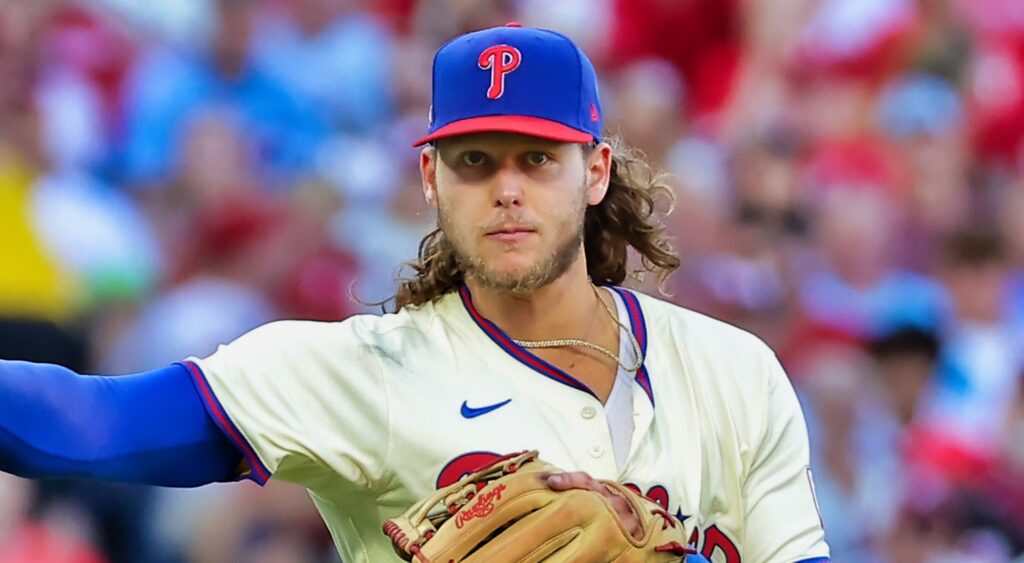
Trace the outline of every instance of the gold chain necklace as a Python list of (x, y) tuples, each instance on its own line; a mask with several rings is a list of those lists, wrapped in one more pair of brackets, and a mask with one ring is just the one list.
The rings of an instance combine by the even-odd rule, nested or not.
[(602, 346), (580, 339), (555, 339), (535, 341), (512, 339), (517, 345), (527, 349), (575, 346), (587, 348), (600, 353), (610, 358), (628, 372), (635, 372), (643, 365), (643, 359), (639, 344), (631, 331), (626, 328), (617, 318), (606, 303), (598, 295), (596, 286), (590, 284), (595, 296), (609, 316), (619, 328), (627, 334), (633, 349), (636, 360), (632, 367), (624, 365), (618, 356)]

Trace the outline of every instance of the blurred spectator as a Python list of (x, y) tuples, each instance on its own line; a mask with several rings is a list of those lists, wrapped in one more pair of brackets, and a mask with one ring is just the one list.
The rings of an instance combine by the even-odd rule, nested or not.
[(39, 70), (35, 99), (40, 112), (43, 142), (52, 166), (62, 173), (82, 169), (95, 171), (109, 165), (112, 141), (116, 134), (121, 89), (125, 76), (134, 60), (135, 47), (109, 14), (85, 8), (70, 2), (49, 2), (49, 9), (40, 24)]
[(524, 25), (556, 30), (568, 36), (593, 58), (602, 56), (607, 46), (607, 37), (613, 21), (612, 7), (615, 0), (562, 0), (555, 2), (544, 0), (516, 0), (516, 12), (523, 15), (520, 22)]
[(820, 238), (821, 255), (817, 266), (805, 275), (800, 292), (800, 309), (811, 325), (863, 341), (881, 333), (888, 328), (901, 325), (910, 325), (926, 328), (935, 327), (942, 313), (944, 295), (937, 283), (926, 277), (895, 267), (893, 250), (895, 212), (890, 201), (873, 192), (837, 188), (823, 194), (815, 222)]
[(952, 314), (944, 329), (944, 345), (937, 379), (928, 399), (926, 419), (929, 437), (922, 455), (938, 470), (954, 479), (969, 479), (995, 458), (1001, 445), (1000, 432), (1005, 428), (1019, 391), (1023, 356), (1005, 310), (1006, 291), (1009, 269), (1005, 244), (998, 235), (987, 231), (966, 231), (951, 235), (943, 248), (942, 278), (951, 296)]
[(677, 71), (663, 60), (655, 59), (642, 59), (627, 65), (617, 74), (614, 87), (606, 98), (614, 117), (608, 120), (607, 127), (622, 137), (627, 144), (641, 150), (652, 162), (662, 165), (666, 162), (669, 149), (677, 142), (682, 131), (682, 110), (685, 104), (685, 90)]
[(5, 499), (0, 505), (0, 560), (9, 563), (103, 563), (108, 560), (86, 541), (44, 522), (33, 521), (29, 517), (32, 485), (29, 481), (5, 474), (0, 474), (0, 498)]
[[(358, 299), (353, 293), (358, 281), (372, 278), (368, 271), (381, 265), (381, 256), (369, 257), (358, 254), (356, 241), (389, 240), (388, 230), (381, 231), (380, 238), (361, 236), (376, 229), (387, 229), (391, 226), (387, 222), (363, 224), (368, 229), (350, 241), (338, 240), (334, 235), (334, 223), (345, 210), (344, 199), (323, 184), (306, 185), (288, 211), (291, 231), (287, 245), (282, 248), (283, 256), (289, 262), (283, 267), (284, 279), (274, 296), (285, 317), (325, 321), (342, 320), (360, 310)], [(379, 212), (377, 206), (370, 206), (363, 209), (370, 217)]]
[(288, 92), (304, 110), (315, 113), (333, 128), (348, 132), (365, 133), (386, 125), (393, 109), (393, 39), (374, 16), (355, 7), (356, 0), (284, 0), (272, 4), (259, 19), (253, 37), (253, 64)]
[(698, 117), (713, 114), (724, 107), (731, 93), (740, 53), (738, 28), (740, 7), (744, 3), (737, 0), (695, 0), (687, 2), (676, 2), (661, 0), (615, 0), (613, 25), (607, 51), (610, 59), (617, 63), (646, 58), (657, 58), (669, 61), (683, 78), (692, 113)]
[(1024, 18), (1020, 14), (1019, 4), (1013, 0), (983, 0), (975, 2), (956, 0), (953, 4), (958, 14), (968, 25), (974, 40), (972, 46), (975, 50), (968, 64), (965, 92), (969, 94), (972, 107), (973, 140), (981, 157), (995, 164), (1013, 163), (1019, 160), (1024, 132)]
[[(398, 169), (384, 145), (366, 142), (359, 150), (339, 150), (337, 166), (336, 188), (344, 190), (346, 205), (330, 219), (329, 230), (334, 245), (350, 251), (360, 262), (360, 275), (354, 281), (354, 294), (358, 299), (367, 303), (375, 303), (390, 297), (403, 264), (416, 256), (420, 241), (436, 224), (433, 212), (424, 201), (418, 168), (411, 165)], [(377, 236), (365, 237), (365, 232), (376, 232)], [(359, 192), (353, 193), (355, 186), (364, 186)]]
[(515, 11), (515, 0), (418, 0), (412, 15), (412, 33), (428, 40), (434, 49), (451, 38), (467, 32), (521, 20), (519, 13)]
[[(668, 227), (677, 237), (675, 248), (682, 256), (695, 259), (716, 249), (725, 225), (729, 197), (727, 152), (718, 144), (705, 138), (692, 136), (683, 138), (670, 149), (665, 166), (667, 173), (671, 174), (670, 181), (674, 182), (677, 201), (674, 211), (668, 218)], [(689, 265), (684, 261), (684, 271)], [(685, 299), (685, 294), (678, 297)]]
[(900, 476), (901, 426), (883, 391), (871, 379), (872, 365), (868, 356), (855, 347), (829, 346), (815, 348), (816, 352), (800, 362), (798, 378), (807, 382), (804, 404), (811, 430), (812, 465), (821, 515), (828, 534), (832, 557), (838, 561), (882, 561), (880, 546), (897, 515), (905, 485)]
[(7, 266), (0, 269), (0, 307), (6, 315), (64, 321), (74, 316), (81, 301), (76, 286), (76, 280), (63, 271), (60, 263), (49, 254), (32, 221), (33, 180), (37, 173), (25, 155), (6, 139), (0, 139), (0, 237), (5, 242), (0, 247), (0, 260)]
[(737, 149), (730, 164), (732, 184), (730, 201), (724, 203), (722, 194), (708, 194), (714, 205), (728, 206), (729, 223), (712, 232), (716, 244), (693, 257), (683, 272), (694, 276), (679, 299), (690, 306), (751, 329), (777, 346), (788, 331), (791, 318), (789, 314), (794, 296), (793, 265), (798, 262), (809, 227), (806, 213), (798, 199), (798, 162), (799, 150), (794, 141), (781, 132), (774, 132)]
[(1008, 247), (1008, 258), (1012, 268), (1012, 273), (1008, 285), (1007, 309), (1014, 325), (1024, 335), (1024, 174), (1020, 174), (998, 197), (997, 202), (998, 211), (997, 216), (1001, 232)]
[(884, 391), (884, 397), (901, 427), (906, 428), (919, 421), (922, 399), (925, 391), (933, 379), (940, 350), (940, 343), (936, 334), (913, 327), (900, 327), (885, 334), (880, 335), (870, 343), (870, 349), (876, 362), (876, 374), (879, 384)]
[(905, 75), (892, 80), (880, 94), (876, 111), (878, 122), (892, 142), (891, 147), (904, 165), (908, 185), (896, 195), (904, 212), (899, 228), (902, 244), (898, 259), (910, 269), (921, 270), (929, 268), (937, 250), (936, 239), (945, 233), (964, 227), (969, 220), (974, 203), (970, 189), (970, 152), (961, 96), (950, 83), (934, 75)]
[(333, 545), (326, 529), (304, 490), (294, 485), (272, 482), (264, 490), (248, 485), (236, 489), (221, 503), (212, 507), (199, 519), (195, 541), (190, 547), (190, 561), (197, 563), (249, 562), (266, 563), (307, 562), (311, 563), (332, 561)]
[(918, 16), (916, 3), (912, 0), (825, 0), (817, 2), (813, 13), (803, 30), (797, 56), (802, 72), (814, 71), (827, 72), (869, 80), (874, 80), (898, 67), (906, 51), (899, 46), (909, 40)]
[(257, 5), (254, 0), (217, 0), (217, 25), (210, 48), (188, 52), (174, 51), (162, 46), (153, 46), (144, 54), (129, 77), (125, 92), (125, 115), (126, 131), (123, 149), (125, 179), (133, 185), (150, 186), (173, 175), (182, 157), (180, 151), (183, 128), (197, 112), (214, 108), (243, 133), (246, 151), (250, 153), (262, 181), (270, 187), (285, 188), (287, 182), (296, 180), (311, 165), (315, 147), (329, 129), (321, 113), (255, 64), (251, 56)]
[(180, 49), (209, 37), (214, 27), (215, 0), (151, 0), (143, 5), (132, 0), (96, 0), (97, 4), (121, 18), (141, 35), (163, 42), (167, 42)]
[(64, 274), (81, 280), (89, 307), (95, 307), (108, 299), (133, 299), (146, 293), (154, 283), (157, 276), (159, 251), (153, 229), (136, 202), (108, 185), (104, 185), (88, 175), (69, 171), (63, 174), (50, 174), (39, 179), (33, 189), (31, 215), (39, 238), (50, 256), (61, 264)]
[(252, 202), (239, 201), (205, 210), (194, 226), (198, 240), (194, 248), (202, 249), (194, 258), (186, 278), (161, 295), (153, 296), (126, 330), (104, 361), (107, 371), (121, 373), (146, 370), (155, 365), (165, 365), (189, 356), (213, 353), (218, 344), (233, 340), (245, 332), (275, 318), (274, 307), (267, 295), (281, 274), (279, 268), (288, 250), (283, 224), (272, 209), (265, 209)]

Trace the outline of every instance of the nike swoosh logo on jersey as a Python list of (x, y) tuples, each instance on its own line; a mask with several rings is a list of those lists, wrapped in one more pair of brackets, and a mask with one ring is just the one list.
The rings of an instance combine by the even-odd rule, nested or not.
[(477, 408), (474, 408), (467, 405), (468, 401), (464, 401), (461, 406), (460, 412), (463, 417), (467, 419), (471, 419), (488, 413), (500, 408), (511, 402), (511, 398), (501, 402)]

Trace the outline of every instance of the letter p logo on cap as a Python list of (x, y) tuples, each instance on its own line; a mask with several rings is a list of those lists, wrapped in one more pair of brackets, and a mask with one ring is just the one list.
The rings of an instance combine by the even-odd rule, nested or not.
[(519, 67), (522, 57), (519, 50), (509, 45), (501, 44), (492, 46), (484, 50), (479, 56), (478, 65), (483, 70), (491, 70), (491, 76), (490, 85), (487, 91), (487, 98), (492, 99), (498, 99), (504, 94), (505, 84), (505, 75)]

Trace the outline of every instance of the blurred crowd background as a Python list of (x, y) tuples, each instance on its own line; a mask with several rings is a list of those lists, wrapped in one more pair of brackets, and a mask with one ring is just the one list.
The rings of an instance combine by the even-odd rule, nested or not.
[[(435, 217), (422, 201), (413, 139), (426, 129), (432, 54), (446, 39), (463, 32), (513, 21), (560, 30), (580, 42), (598, 66), (609, 132), (640, 148), (672, 178), (678, 206), (667, 222), (684, 265), (667, 283), (672, 300), (754, 331), (780, 352), (807, 413), (821, 511), (836, 562), (1024, 562), (1024, 354), (1024, 3), (1019, 0), (340, 0), (5, 0), (0, 12), (0, 357), (59, 363), (86, 373), (130, 373), (209, 353), (254, 326), (282, 317), (334, 320), (377, 309), (364, 303), (388, 298), (402, 262), (412, 258)], [(187, 491), (56, 481), (34, 483), (0, 475), (0, 562), (307, 562), (336, 560), (329, 537), (304, 492), (289, 486), (222, 485)], [(655, 292), (651, 279), (631, 284)]]

